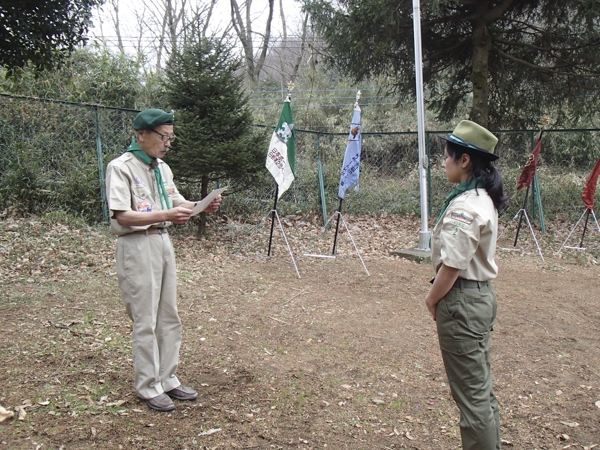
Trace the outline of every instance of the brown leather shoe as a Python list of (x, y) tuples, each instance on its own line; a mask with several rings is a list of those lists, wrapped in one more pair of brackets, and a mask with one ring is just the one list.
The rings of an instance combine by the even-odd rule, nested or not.
[(152, 409), (162, 412), (168, 412), (174, 410), (175, 406), (171, 398), (163, 393), (155, 397), (148, 399), (140, 399), (143, 401)]
[(170, 397), (177, 400), (195, 400), (199, 394), (195, 390), (191, 389), (191, 388), (181, 385), (165, 393)]

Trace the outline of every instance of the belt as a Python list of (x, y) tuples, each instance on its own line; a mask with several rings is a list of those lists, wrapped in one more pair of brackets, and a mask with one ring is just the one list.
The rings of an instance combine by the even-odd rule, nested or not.
[(489, 281), (483, 281), (469, 280), (461, 278), (458, 278), (454, 284), (453, 286), (454, 288), (471, 289), (476, 289), (486, 286), (484, 287), (490, 286), (491, 282)]
[(168, 234), (168, 232), (166, 228), (162, 227), (150, 227), (150, 228), (143, 230), (134, 231), (127, 234), (142, 234), (147, 235), (164, 234)]

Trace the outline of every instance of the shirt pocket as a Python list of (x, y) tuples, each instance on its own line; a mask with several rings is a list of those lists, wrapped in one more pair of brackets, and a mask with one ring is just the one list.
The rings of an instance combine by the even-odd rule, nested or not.
[(175, 184), (171, 181), (165, 181), (164, 183), (164, 187), (166, 192), (169, 197), (170, 198), (177, 194), (177, 190)]
[(132, 197), (132, 207), (134, 211), (143, 212), (149, 212), (153, 211), (153, 202), (152, 195), (146, 187), (142, 186), (137, 186), (135, 185), (131, 187)]

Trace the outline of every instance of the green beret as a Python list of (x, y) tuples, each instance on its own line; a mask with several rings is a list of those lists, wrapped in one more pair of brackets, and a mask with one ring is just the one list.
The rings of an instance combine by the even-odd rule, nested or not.
[(138, 114), (134, 120), (133, 125), (133, 130), (146, 130), (155, 128), (157, 126), (165, 124), (173, 124), (174, 111), (166, 112), (160, 109), (147, 109), (142, 111)]

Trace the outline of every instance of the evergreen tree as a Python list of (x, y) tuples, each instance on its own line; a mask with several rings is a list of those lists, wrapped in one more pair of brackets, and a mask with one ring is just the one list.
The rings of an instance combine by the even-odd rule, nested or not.
[(0, 66), (6, 67), (10, 73), (16, 68), (25, 66), (30, 61), (37, 70), (54, 68), (55, 63), (73, 51), (79, 43), (84, 43), (86, 39), (86, 34), (91, 23), (91, 12), (93, 7), (102, 4), (104, 0), (49, 0), (45, 1), (23, 0), (0, 0)]
[[(526, 128), (538, 124), (541, 117), (549, 114), (556, 123), (575, 125), (578, 120), (591, 117), (600, 107), (600, 96), (596, 95), (600, 87), (600, 25), (600, 9), (596, 0), (447, 0), (422, 0), (420, 4), (423, 60), (423, 79), (428, 92), (428, 107), (437, 112), (439, 120), (452, 120), (461, 108), (469, 108), (471, 119), (485, 126)], [(413, 101), (415, 90), (413, 19), (413, 0), (307, 0), (307, 5), (317, 29), (324, 37), (330, 62), (343, 73), (361, 82), (377, 75), (386, 77), (397, 93)]]
[[(233, 54), (233, 48), (226, 43), (208, 38), (200, 38), (197, 42), (172, 55), (167, 70), (167, 96), (169, 104), (175, 111), (175, 132), (178, 137), (169, 153), (168, 161), (176, 177), (188, 183), (200, 184), (202, 197), (207, 196), (209, 183), (218, 180), (241, 180), (259, 171), (264, 165), (266, 154), (266, 137), (252, 131), (252, 114), (247, 107), (248, 99), (243, 88), (243, 74), (238, 70), (241, 66), (241, 60)], [(203, 233), (206, 219), (202, 214), (199, 232)]]

